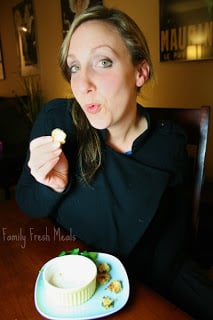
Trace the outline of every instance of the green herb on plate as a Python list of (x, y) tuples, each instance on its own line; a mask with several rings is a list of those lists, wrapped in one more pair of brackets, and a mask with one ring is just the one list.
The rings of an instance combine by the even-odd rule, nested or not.
[(81, 252), (79, 248), (75, 248), (73, 249), (68, 251), (64, 251), (64, 250), (60, 252), (58, 256), (73, 255), (81, 255), (90, 259), (95, 262), (96, 262), (98, 254), (97, 252), (90, 252), (85, 250)]

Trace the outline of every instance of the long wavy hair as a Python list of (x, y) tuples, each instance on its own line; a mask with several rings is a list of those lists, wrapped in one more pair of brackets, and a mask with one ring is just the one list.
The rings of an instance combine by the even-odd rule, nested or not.
[[(82, 24), (88, 21), (95, 20), (101, 20), (113, 26), (116, 28), (124, 42), (130, 54), (133, 65), (136, 66), (145, 60), (148, 64), (150, 69), (149, 78), (153, 77), (153, 67), (146, 39), (143, 33), (134, 21), (133, 19), (123, 12), (117, 9), (109, 8), (100, 5), (98, 6), (88, 8), (75, 18), (62, 44), (59, 57), (59, 63), (62, 73), (66, 80), (70, 83), (71, 77), (70, 71), (67, 64), (67, 57), (71, 38), (75, 30)], [(101, 165), (101, 144), (98, 132), (96, 129), (91, 126), (80, 106), (78, 104), (76, 100), (72, 107), (72, 115), (74, 123), (76, 127), (79, 147), (79, 167), (81, 176), (84, 182), (89, 183), (96, 172)]]

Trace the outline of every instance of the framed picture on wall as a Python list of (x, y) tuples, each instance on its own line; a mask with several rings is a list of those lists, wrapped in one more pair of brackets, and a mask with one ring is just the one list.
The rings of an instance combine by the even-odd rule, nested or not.
[(160, 0), (160, 62), (179, 60), (178, 61), (206, 60), (213, 59), (213, 1), (199, 0)]
[(5, 78), (5, 72), (4, 67), (3, 54), (1, 42), (1, 37), (0, 40), (0, 80), (4, 80)]
[(63, 38), (65, 37), (68, 31), (75, 16), (82, 12), (85, 9), (92, 6), (99, 5), (99, 4), (102, 5), (104, 1), (100, 0), (61, 0), (61, 6), (62, 20), (62, 24)]
[(17, 45), (18, 53), (20, 61), (20, 70), (22, 76), (27, 76), (37, 74), (39, 73), (38, 65), (37, 46), (35, 24), (35, 20), (33, 4), (33, 0), (25, 0), (17, 4), (13, 9), (13, 14), (17, 39)]

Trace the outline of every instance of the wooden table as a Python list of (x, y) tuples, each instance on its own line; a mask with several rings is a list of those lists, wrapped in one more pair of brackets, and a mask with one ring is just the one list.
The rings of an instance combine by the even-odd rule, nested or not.
[[(64, 231), (55, 227), (49, 219), (34, 219), (22, 214), (14, 200), (0, 201), (0, 298), (0, 305), (1, 319), (8, 320), (36, 320), (43, 319), (36, 309), (34, 303), (34, 288), (36, 279), (39, 271), (43, 264), (52, 258), (56, 256), (63, 250), (68, 250), (78, 247), (82, 250), (87, 248), (83, 243), (75, 239), (74, 235), (65, 233)], [(191, 319), (191, 318), (147, 287), (137, 283), (130, 283), (131, 293), (129, 301), (123, 309), (107, 318), (113, 320), (134, 320), (138, 319), (151, 320), (170, 320)]]

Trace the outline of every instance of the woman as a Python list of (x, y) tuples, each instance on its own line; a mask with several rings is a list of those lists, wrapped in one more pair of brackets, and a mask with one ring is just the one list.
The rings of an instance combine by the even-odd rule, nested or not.
[[(100, 6), (88, 9), (74, 20), (61, 48), (60, 65), (65, 77), (70, 83), (75, 100), (57, 99), (50, 102), (43, 108), (32, 130), (29, 154), (17, 188), (17, 200), (23, 211), (32, 216), (51, 216), (63, 227), (70, 230), (82, 240), (98, 251), (104, 251), (118, 256), (126, 265), (131, 274), (131, 270), (140, 277), (185, 310), (198, 319), (212, 319), (213, 311), (211, 301), (213, 291), (211, 283), (205, 284), (198, 274), (192, 270), (195, 266), (187, 257), (186, 237), (189, 233), (187, 228), (189, 215), (185, 208), (184, 183), (187, 164), (185, 148), (186, 138), (182, 130), (171, 123), (162, 122), (156, 123), (151, 119), (147, 110), (136, 103), (138, 93), (143, 86), (154, 75), (148, 47), (143, 34), (131, 18), (118, 10), (108, 9)], [(50, 132), (55, 128), (60, 128), (67, 133), (66, 143), (61, 147), (60, 142), (54, 142)], [(192, 286), (196, 287), (198, 294), (193, 290)]]

